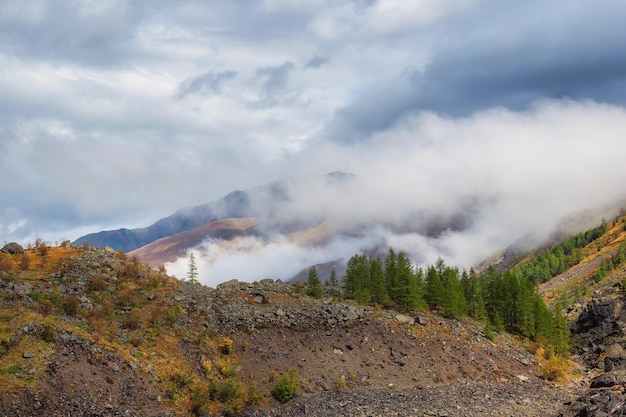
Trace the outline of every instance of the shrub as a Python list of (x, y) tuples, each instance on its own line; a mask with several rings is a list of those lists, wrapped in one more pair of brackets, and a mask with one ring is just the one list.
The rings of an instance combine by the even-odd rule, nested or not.
[(20, 268), (24, 271), (25, 271), (29, 270), (30, 266), (30, 260), (26, 252), (22, 254), (20, 260)]
[(215, 363), (220, 373), (224, 376), (231, 377), (235, 375), (236, 375), (237, 371), (228, 358), (226, 359), (219, 359), (219, 358), (215, 360)]
[(47, 316), (52, 313), (54, 306), (52, 302), (48, 299), (45, 299), (40, 301), (39, 305), (39, 309), (42, 315)]
[(197, 386), (192, 389), (191, 396), (191, 409), (192, 413), (196, 416), (200, 416), (205, 414), (208, 410), (208, 406), (212, 400), (211, 395), (211, 389), (204, 387), (197, 387)]
[(229, 378), (223, 386), (224, 397), (225, 411), (230, 414), (235, 413), (241, 410), (246, 405), (247, 399), (245, 387), (241, 382), (230, 379)]
[(486, 325), (484, 329), (484, 333), (486, 338), (491, 341), (494, 341), (495, 339), (495, 334), (493, 329), (492, 326), (488, 325)]
[(124, 322), (124, 326), (129, 330), (136, 330), (140, 328), (142, 323), (141, 318), (139, 313), (136, 309), (132, 309), (128, 314), (125, 321)]
[(135, 347), (139, 347), (144, 341), (144, 337), (142, 332), (140, 331), (135, 331), (133, 332), (129, 332), (127, 336), (127, 339), (129, 343)]
[(99, 275), (92, 277), (89, 281), (89, 287), (91, 291), (99, 291), (104, 290), (107, 286), (107, 282), (106, 275)]
[(274, 398), (282, 403), (285, 403), (290, 400), (293, 399), (297, 392), (298, 388), (299, 378), (295, 369), (292, 368), (279, 379), (277, 383), (271, 391), (271, 393)]
[(549, 381), (559, 381), (563, 380), (567, 372), (568, 366), (567, 360), (561, 357), (556, 356), (552, 356), (542, 365), (539, 375), (540, 377)]
[(148, 313), (148, 320), (150, 324), (150, 325), (154, 326), (158, 324), (166, 308), (165, 304), (162, 302), (158, 302), (160, 303), (156, 303), (149, 308)]
[(181, 370), (177, 370), (170, 376), (170, 380), (174, 383), (175, 386), (179, 388), (183, 388), (191, 384), (193, 380), (191, 375)]
[(64, 301), (63, 304), (63, 309), (67, 315), (76, 315), (79, 309), (81, 304), (80, 299), (75, 295), (71, 294), (67, 296), (66, 296)]
[(57, 341), (57, 332), (53, 321), (47, 318), (42, 325), (40, 336), (42, 340), (51, 343)]
[(180, 318), (184, 312), (183, 307), (179, 304), (178, 304), (174, 306), (164, 315), (164, 319), (167, 323), (172, 324), (176, 323)]
[(203, 368), (207, 375), (211, 373), (212, 371), (212, 363), (210, 359), (208, 359), (203, 362)]
[(227, 337), (226, 337), (221, 340), (221, 341), (218, 346), (219, 351), (224, 354), (227, 355), (231, 354), (233, 351), (233, 340)]
[(347, 385), (345, 376), (343, 375), (341, 375), (335, 382), (335, 388), (339, 391), (343, 390), (345, 389)]
[(264, 395), (258, 392), (257, 384), (253, 381), (250, 385), (248, 391), (248, 399), (247, 403), (250, 405), (256, 405), (260, 404), (264, 397)]
[(9, 255), (2, 253), (0, 253), (0, 270), (5, 272), (9, 272), (12, 268), (12, 262)]

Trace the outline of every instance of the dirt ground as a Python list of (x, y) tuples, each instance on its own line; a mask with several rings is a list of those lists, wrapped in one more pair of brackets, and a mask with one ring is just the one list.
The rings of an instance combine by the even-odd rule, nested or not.
[(276, 378), (292, 367), (302, 376), (300, 398), (285, 407), (273, 402), (271, 409), (249, 411), (246, 415), (356, 415), (496, 415), (537, 416), (556, 415), (564, 402), (571, 400), (582, 390), (582, 381), (564, 387), (556, 386), (537, 377), (537, 367), (532, 354), (524, 352), (518, 341), (508, 335), (503, 343), (493, 343), (485, 338), (477, 328), (439, 319), (432, 319), (428, 325), (401, 326), (395, 323), (369, 319), (348, 327), (316, 328), (295, 332), (289, 329), (269, 328), (246, 332), (237, 332), (234, 336), (242, 374), (251, 380), (262, 381), (259, 390), (269, 390)]

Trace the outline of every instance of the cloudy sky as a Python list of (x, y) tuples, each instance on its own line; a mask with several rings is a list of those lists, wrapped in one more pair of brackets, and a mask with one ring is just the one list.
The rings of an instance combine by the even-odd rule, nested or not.
[(244, 189), (285, 177), (316, 175), (341, 169), (369, 182), (366, 190), (376, 203), (357, 199), (364, 210), (379, 213), (381, 200), (392, 217), (396, 206), (442, 207), (477, 192), (497, 200), (483, 242), (493, 238), (503, 226), (500, 219), (521, 225), (506, 234), (506, 240), (526, 228), (574, 211), (623, 197), (626, 174), (626, 0), (577, 1), (437, 0), (246, 0), (182, 1), (0, 0), (0, 241), (60, 240), (103, 229), (146, 226), (180, 208), (212, 201), (235, 189)]

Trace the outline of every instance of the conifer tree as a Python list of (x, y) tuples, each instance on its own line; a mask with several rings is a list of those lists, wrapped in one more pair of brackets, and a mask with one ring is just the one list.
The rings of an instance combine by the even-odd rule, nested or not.
[(419, 291), (413, 266), (403, 250), (396, 255), (396, 278), (395, 287), (393, 291), (395, 298), (392, 298), (400, 310), (409, 311), (419, 309), (423, 304)]
[(337, 279), (335, 270), (333, 269), (331, 272), (329, 279), (327, 282), (327, 283), (329, 286), (334, 287), (338, 286), (338, 281)]
[(389, 248), (388, 253), (385, 259), (384, 267), (385, 281), (387, 289), (387, 292), (390, 298), (395, 301), (398, 297), (397, 290), (397, 257), (393, 248)]
[(370, 291), (369, 284), (370, 278), (369, 263), (368, 258), (364, 255), (355, 255), (348, 260), (343, 286), (344, 284), (345, 297), (353, 299), (361, 304), (365, 304), (369, 303)]
[(198, 282), (198, 273), (194, 255), (193, 252), (190, 255), (188, 267), (187, 279), (192, 283), (194, 283), (194, 284)]
[(307, 280), (307, 295), (317, 299), (323, 298), (324, 294), (323, 288), (316, 269), (315, 267), (310, 267)]
[(444, 289), (443, 307), (447, 315), (458, 318), (467, 314), (467, 304), (463, 288), (459, 280), (459, 272), (457, 268), (445, 267), (441, 279)]
[(464, 289), (465, 298), (467, 302), (468, 314), (475, 319), (480, 319), (486, 316), (482, 287), (474, 269), (470, 268), (469, 274), (464, 270), (461, 276), (461, 283)]
[(428, 304), (431, 308), (435, 308), (439, 306), (443, 306), (445, 297), (443, 284), (440, 276), (438, 270), (433, 266), (431, 266), (427, 269), (425, 281), (426, 289), (426, 300)]
[(377, 258), (370, 257), (369, 261), (370, 283), (370, 298), (372, 303), (381, 304), (386, 303), (389, 299), (385, 282), (385, 278), (381, 263)]

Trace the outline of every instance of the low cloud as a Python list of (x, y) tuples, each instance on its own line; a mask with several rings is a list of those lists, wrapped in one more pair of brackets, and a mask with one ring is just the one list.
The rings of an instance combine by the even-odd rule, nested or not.
[[(251, 280), (267, 277), (286, 279), (312, 264), (348, 259), (354, 253), (389, 246), (406, 251), (416, 264), (424, 266), (441, 257), (450, 263), (468, 269), (526, 235), (546, 239), (564, 217), (591, 208), (605, 208), (596, 214), (595, 221), (599, 222), (602, 215), (615, 215), (626, 194), (621, 188), (626, 169), (623, 159), (626, 147), (620, 133), (626, 129), (626, 111), (618, 107), (589, 102), (554, 100), (538, 103), (523, 113), (501, 108), (483, 112), (467, 118), (448, 118), (429, 113), (419, 113), (405, 117), (390, 129), (373, 136), (368, 143), (345, 145), (325, 143), (300, 155), (322, 166), (342, 160), (342, 167), (355, 175), (337, 180), (322, 176), (306, 180), (285, 182), (286, 203), (272, 202), (273, 215), (283, 222), (299, 222), (310, 225), (328, 220), (340, 237), (324, 245), (301, 247), (284, 240), (264, 241), (250, 238), (230, 244), (212, 242), (198, 253), (204, 271), (203, 280), (212, 284), (232, 278)], [(254, 201), (257, 210), (263, 212), (263, 198)], [(183, 267), (179, 264), (172, 267), (180, 274)]]
[[(267, 240), (254, 237), (242, 238), (231, 242), (213, 241), (208, 241), (193, 250), (198, 269), (199, 280), (206, 285), (215, 286), (222, 282), (232, 279), (236, 279), (249, 282), (266, 278), (279, 279), (286, 281), (308, 266), (340, 259), (347, 259), (354, 254), (355, 250), (365, 250), (382, 241), (383, 237), (373, 234), (357, 238), (338, 238), (323, 246), (305, 247), (290, 242), (284, 238), (278, 238), (274, 240)], [(180, 258), (175, 262), (164, 265), (169, 273), (183, 279), (187, 277), (190, 258)]]

